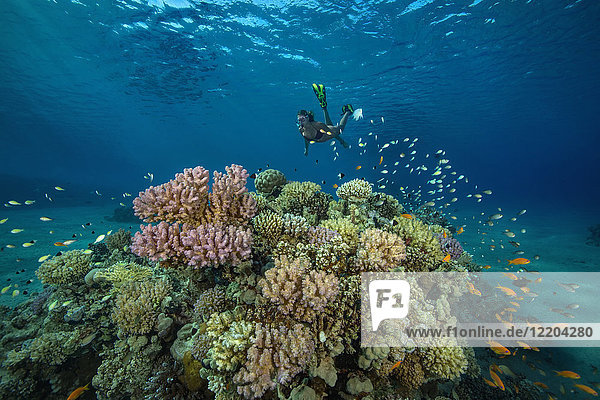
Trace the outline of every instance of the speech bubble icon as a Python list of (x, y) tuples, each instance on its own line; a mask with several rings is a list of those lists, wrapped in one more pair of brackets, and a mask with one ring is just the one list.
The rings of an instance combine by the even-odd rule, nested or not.
[(404, 280), (374, 280), (369, 283), (369, 292), (371, 315), (371, 320), (372, 330), (376, 331), (383, 320), (390, 319), (401, 319), (406, 317), (408, 313), (408, 308), (410, 297), (410, 284)]

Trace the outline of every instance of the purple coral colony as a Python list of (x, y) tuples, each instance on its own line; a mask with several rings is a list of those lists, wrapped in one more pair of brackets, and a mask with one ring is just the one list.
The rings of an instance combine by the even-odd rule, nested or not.
[[(37, 296), (12, 311), (4, 327), (1, 399), (65, 399), (75, 387), (91, 383), (81, 399), (306, 399), (501, 398), (500, 392), (483, 384), (472, 348), (360, 348), (360, 272), (383, 271), (479, 270), (477, 266), (453, 236), (454, 229), (443, 221), (428, 224), (426, 218), (407, 218), (402, 204), (388, 194), (374, 193), (368, 181), (356, 179), (339, 186), (335, 198), (313, 182), (288, 182), (279, 170), (263, 170), (255, 180), (256, 192), (247, 192), (248, 171), (234, 164), (223, 173), (214, 171), (211, 189), (209, 171), (201, 167), (185, 170), (167, 183), (146, 189), (134, 201), (134, 213), (145, 222), (135, 234), (121, 230), (84, 250), (67, 251), (45, 261), (36, 273), (46, 288)], [(452, 261), (443, 261), (448, 253)]]

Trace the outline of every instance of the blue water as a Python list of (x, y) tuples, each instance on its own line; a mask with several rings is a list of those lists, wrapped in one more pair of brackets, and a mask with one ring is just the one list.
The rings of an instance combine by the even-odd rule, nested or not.
[[(150, 170), (161, 183), (183, 168), (198, 165), (217, 170), (234, 161), (253, 171), (268, 164), (300, 179), (333, 180), (339, 171), (375, 180), (381, 175), (367, 168), (354, 172), (356, 164), (375, 164), (379, 157), (376, 150), (359, 159), (356, 140), (374, 130), (383, 140), (419, 136), (419, 154), (444, 149), (454, 168), (470, 177), (472, 183), (492, 188), (497, 199), (518, 200), (526, 204), (552, 201), (557, 207), (595, 207), (600, 199), (597, 150), (600, 144), (598, 107), (600, 46), (600, 3), (590, 0), (575, 1), (449, 2), (436, 1), (366, 2), (277, 2), (99, 1), (57, 1), (29, 2), (9, 0), (0, 12), (0, 120), (3, 199), (19, 190), (14, 178), (24, 186), (32, 180), (48, 180), (48, 185), (81, 185), (84, 189), (110, 187), (133, 191), (148, 184), (141, 177)], [(347, 102), (364, 109), (365, 120), (349, 123), (344, 134), (354, 146), (334, 162), (328, 145), (312, 145), (309, 158), (302, 156), (303, 142), (295, 127), (295, 112), (301, 108), (314, 109), (321, 118), (310, 84), (315, 81), (326, 84), (332, 116)], [(417, 185), (423, 182), (404, 173), (398, 183)], [(367, 121), (384, 116), (384, 125), (373, 126)]]
[[(102, 219), (121, 202), (131, 203), (123, 192), (135, 194), (151, 183), (143, 175), (154, 173), (154, 184), (165, 182), (185, 168), (201, 165), (210, 170), (223, 170), (225, 165), (241, 164), (251, 173), (270, 167), (283, 171), (289, 180), (313, 180), (334, 194), (332, 186), (360, 176), (374, 183), (383, 178), (389, 181), (382, 190), (401, 199), (403, 193), (421, 191), (422, 203), (438, 196), (427, 194), (437, 150), (443, 150), (453, 170), (469, 178), (456, 184), (459, 201), (448, 208), (464, 222), (475, 216), (461, 240), (478, 262), (492, 264), (511, 257), (513, 248), (491, 250), (489, 241), (480, 243), (480, 213), (491, 214), (501, 207), (507, 216), (494, 230), (500, 238), (502, 228), (511, 227), (508, 217), (527, 207), (519, 228), (526, 227), (530, 238), (521, 237), (528, 258), (541, 253), (542, 269), (599, 271), (598, 248), (585, 246), (586, 226), (600, 223), (600, 96), (600, 4), (597, 0), (343, 1), (278, 1), (98, 0), (6, 0), (0, 12), (0, 201), (36, 199), (31, 210), (3, 210), (10, 220), (2, 229), (2, 242), (15, 239), (7, 231), (20, 226), (33, 231), (44, 207), (63, 207), (54, 214), (72, 217), (62, 228), (65, 240), (85, 221), (93, 221), (99, 232), (114, 228)], [(314, 110), (318, 121), (322, 116), (310, 85), (317, 81), (327, 86), (329, 109), (335, 123), (344, 103), (363, 109), (364, 120), (350, 120), (342, 136), (353, 146), (335, 153), (329, 143), (311, 145), (308, 158), (303, 155), (303, 142), (295, 123), (298, 109)], [(38, 256), (55, 251), (45, 231), (33, 253), (20, 248), (1, 254), (2, 274), (10, 274), (28, 263), (26, 279), (32, 278)], [(559, 370), (585, 365), (588, 379), (594, 379), (587, 365), (597, 361), (597, 352), (556, 351)], [(480, 204), (467, 195), (487, 189), (494, 191)], [(73, 206), (104, 206), (94, 217)], [(92, 242), (97, 235), (86, 231), (83, 237)], [(410, 171), (420, 165), (430, 168), (425, 172)], [(382, 150), (383, 143), (400, 142)]]

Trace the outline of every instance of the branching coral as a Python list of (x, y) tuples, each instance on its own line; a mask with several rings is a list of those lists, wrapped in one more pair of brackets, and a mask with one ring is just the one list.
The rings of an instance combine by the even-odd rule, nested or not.
[(376, 229), (367, 229), (361, 233), (357, 254), (357, 264), (360, 272), (384, 272), (399, 267), (401, 262), (406, 259), (405, 246), (401, 238), (397, 235), (386, 232)]
[(156, 225), (146, 225), (148, 226), (140, 225), (140, 231), (135, 233), (131, 247), (132, 251), (139, 256), (143, 257), (147, 257), (154, 261), (167, 260), (173, 261), (180, 260), (184, 257), (184, 246), (181, 239), (181, 232), (182, 228), (177, 224), (169, 225), (166, 221), (162, 221)]
[(276, 246), (283, 234), (284, 230), (285, 222), (282, 216), (270, 211), (264, 211), (253, 218), (253, 227), (259, 239), (264, 243), (272, 247)]
[(416, 219), (409, 219), (394, 217), (395, 224), (391, 231), (401, 237), (405, 241), (407, 258), (404, 264), (406, 271), (430, 271), (435, 269), (441, 262), (444, 256), (439, 246), (439, 243), (427, 226), (423, 223)]
[(372, 192), (372, 185), (365, 180), (361, 179), (354, 179), (350, 181), (343, 184), (337, 189), (336, 193), (339, 198), (346, 200), (352, 203), (362, 203), (367, 201)]
[(200, 295), (194, 306), (194, 311), (196, 318), (200, 321), (210, 319), (211, 314), (225, 311), (229, 307), (230, 303), (226, 294), (226, 289), (223, 285), (218, 285), (203, 291)]
[(208, 205), (208, 191), (209, 171), (200, 166), (189, 168), (180, 173), (176, 174), (175, 179), (156, 187), (152, 186), (140, 193), (138, 197), (133, 200), (135, 215), (147, 222), (157, 222), (161, 221), (182, 223), (189, 222), (203, 222), (205, 218), (205, 212)]
[(359, 239), (359, 228), (355, 225), (348, 219), (344, 218), (338, 219), (321, 221), (321, 226), (328, 229), (338, 232), (341, 236), (344, 242), (352, 249), (356, 249)]
[(71, 250), (63, 253), (45, 261), (36, 272), (37, 277), (45, 284), (59, 285), (73, 283), (78, 281), (82, 281), (85, 275), (90, 269), (91, 256), (87, 254), (82, 250)]
[(242, 261), (250, 256), (252, 243), (252, 238), (250, 230), (238, 226), (232, 225), (227, 226), (208, 224), (203, 224), (194, 229), (187, 230), (181, 239), (185, 247), (184, 253), (188, 264), (196, 267), (200, 267), (230, 263), (235, 264)]
[(301, 260), (295, 260), (291, 261), (286, 258), (282, 258), (276, 261), (276, 267), (267, 271), (264, 279), (258, 283), (265, 298), (277, 305), (278, 312), (290, 316), (295, 320), (309, 322), (314, 321), (318, 314), (324, 311), (326, 304), (338, 295), (338, 280), (335, 275), (309, 270), (307, 264)]
[(447, 379), (453, 379), (459, 376), (466, 371), (468, 363), (467, 358), (460, 347), (429, 347), (422, 352), (423, 365), (427, 371), (435, 376)]
[(161, 303), (166, 296), (171, 292), (171, 286), (163, 280), (147, 280), (142, 282), (130, 282), (122, 287), (116, 301), (112, 316), (113, 320), (123, 332), (131, 334), (145, 334), (150, 332), (154, 327), (156, 323)]
[(461, 245), (458, 240), (450, 236), (446, 233), (438, 233), (433, 235), (439, 242), (441, 251), (445, 254), (450, 254), (451, 258), (455, 260), (459, 258), (463, 254), (463, 249)]
[(275, 388), (277, 383), (287, 384), (299, 373), (304, 369), (313, 354), (315, 346), (309, 330), (303, 324), (296, 324), (291, 327), (266, 325), (257, 322), (254, 337), (254, 343), (248, 351), (247, 359), (243, 367), (234, 377), (234, 382), (238, 384), (238, 393), (249, 399), (259, 398), (268, 390)]
[(256, 214), (256, 201), (247, 193), (246, 182), (248, 175), (247, 171), (237, 164), (226, 167), (226, 174), (214, 171), (212, 192), (209, 193), (209, 172), (200, 166), (190, 169), (186, 169), (181, 173), (176, 174), (175, 179), (156, 187), (151, 187), (140, 193), (138, 197), (133, 201), (135, 214), (147, 222), (154, 222), (165, 221), (171, 223), (188, 223), (194, 226), (205, 223), (219, 223), (239, 225), (243, 225)]

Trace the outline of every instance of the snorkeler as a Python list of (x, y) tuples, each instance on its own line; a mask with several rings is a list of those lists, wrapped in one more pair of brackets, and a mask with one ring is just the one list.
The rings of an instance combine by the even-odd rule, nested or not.
[(327, 108), (326, 94), (324, 85), (312, 83), (312, 87), (324, 113), (325, 123), (314, 120), (314, 114), (312, 111), (300, 110), (297, 116), (297, 124), (300, 132), (304, 138), (305, 144), (305, 148), (304, 155), (307, 156), (309, 143), (319, 142), (325, 142), (332, 139), (337, 140), (345, 149), (350, 146), (340, 136), (350, 115), (355, 111), (350, 103), (342, 107), (342, 117), (338, 125), (334, 126), (329, 115)]

